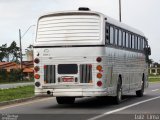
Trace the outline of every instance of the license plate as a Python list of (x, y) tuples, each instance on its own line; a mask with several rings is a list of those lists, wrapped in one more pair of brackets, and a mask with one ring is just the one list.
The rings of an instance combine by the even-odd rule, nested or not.
[(63, 82), (73, 82), (74, 80), (74, 78), (72, 77), (64, 77), (63, 79), (62, 77)]

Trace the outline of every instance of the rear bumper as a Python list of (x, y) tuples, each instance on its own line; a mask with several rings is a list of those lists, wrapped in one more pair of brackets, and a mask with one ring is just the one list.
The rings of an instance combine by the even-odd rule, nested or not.
[[(85, 97), (100, 96), (106, 96), (110, 93), (107, 92), (107, 89), (46, 89), (39, 91), (35, 92), (35, 95), (40, 96), (47, 96), (45, 95), (49, 96), (53, 96), (57, 97), (64, 96), (68, 97), (66, 96), (71, 97)], [(48, 94), (49, 93), (51, 94)]]

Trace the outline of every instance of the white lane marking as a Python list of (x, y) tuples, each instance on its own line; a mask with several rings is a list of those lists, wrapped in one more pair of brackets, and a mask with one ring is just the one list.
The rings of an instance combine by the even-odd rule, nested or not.
[(155, 89), (151, 91), (155, 92), (153, 91), (158, 91), (160, 89)]
[(160, 96), (152, 98), (146, 100), (135, 103), (124, 107), (120, 108), (107, 112), (106, 112), (102, 114), (89, 119), (87, 120), (95, 120), (103, 117), (107, 115), (115, 113), (129, 108), (143, 103), (148, 102), (153, 100), (158, 99), (160, 98)]
[(18, 103), (15, 105), (3, 106), (5, 107), (0, 108), (0, 110), (2, 110), (15, 107), (20, 106), (21, 106), (34, 103), (39, 102), (45, 101), (46, 100), (53, 99), (53, 97), (49, 98), (45, 98), (38, 100), (37, 100), (26, 102), (22, 103), (24, 102), (20, 103)]

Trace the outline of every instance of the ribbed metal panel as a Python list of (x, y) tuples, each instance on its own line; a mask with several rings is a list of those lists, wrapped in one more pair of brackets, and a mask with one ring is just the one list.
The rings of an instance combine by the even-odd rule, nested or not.
[(81, 64), (80, 67), (80, 83), (89, 83), (90, 81), (91, 79), (92, 81), (92, 69), (91, 65), (87, 64)]
[(97, 15), (66, 15), (68, 14), (64, 15), (54, 16), (54, 15), (40, 19), (38, 26), (37, 39), (37, 41), (41, 42), (45, 42), (46, 41), (54, 43), (55, 42), (66, 42), (66, 40), (71, 42), (76, 41), (95, 41), (99, 40), (100, 34), (100, 17)]
[(55, 80), (56, 76), (55, 71), (55, 65), (46, 65), (44, 69), (44, 79), (46, 83), (55, 83), (56, 81)]

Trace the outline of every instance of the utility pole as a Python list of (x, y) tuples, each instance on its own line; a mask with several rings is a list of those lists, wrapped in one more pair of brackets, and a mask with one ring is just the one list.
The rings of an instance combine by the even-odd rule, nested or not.
[(23, 71), (22, 60), (22, 46), (21, 41), (22, 37), (21, 34), (21, 30), (19, 28), (19, 35), (20, 47), (20, 63), (21, 75), (21, 80), (23, 80), (23, 76), (22, 75)]
[(20, 67), (22, 70), (22, 50), (21, 37), (22, 39), (21, 34), (21, 30), (19, 28), (19, 36), (20, 48)]
[(35, 26), (36, 25), (33, 25), (29, 26), (29, 27), (22, 36), (21, 33), (21, 29), (19, 29), (19, 34), (20, 48), (20, 66), (21, 70), (23, 68), (22, 61), (23, 61), (22, 58), (23, 60), (22, 55), (22, 46), (21, 41), (23, 37), (24, 37), (31, 27)]
[(121, 0), (119, 0), (119, 20), (121, 23)]
[[(30, 25), (32, 26), (28, 26), (30, 27), (25, 31), (23, 35), (21, 35), (21, 29), (19, 29), (19, 34), (20, 48), (20, 63), (21, 75), (21, 77), (23, 73), (22, 69), (23, 71), (23, 66), (22, 61), (23, 63), (22, 52), (22, 42), (21, 41), (22, 39), (30, 29), (32, 27), (36, 25)], [(21, 79), (23, 80), (23, 76)]]

